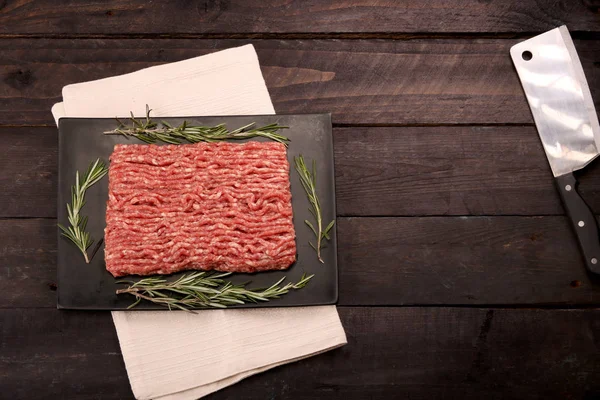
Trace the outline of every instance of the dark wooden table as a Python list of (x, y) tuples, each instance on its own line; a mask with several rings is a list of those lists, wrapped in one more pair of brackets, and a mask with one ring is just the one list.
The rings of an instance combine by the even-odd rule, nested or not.
[[(518, 41), (565, 23), (571, 29), (593, 96), (600, 111), (600, 3), (596, 0), (512, 0), (346, 1), (286, 0), (267, 2), (259, 0), (149, 1), (3, 0), (0, 9), (0, 398), (111, 399), (132, 397), (111, 318), (107, 312), (62, 312), (55, 309), (57, 134), (50, 111), (66, 84), (111, 76), (248, 43), (255, 45), (267, 84), (278, 113), (333, 112), (339, 241), (340, 290), (339, 311), (350, 342), (343, 348), (255, 376), (209, 397), (213, 399), (365, 399), (369, 398), (452, 399), (600, 399), (600, 284), (586, 275), (577, 244), (567, 222), (508, 50)], [(581, 174), (581, 191), (595, 212), (600, 214), (600, 167), (597, 163)]]

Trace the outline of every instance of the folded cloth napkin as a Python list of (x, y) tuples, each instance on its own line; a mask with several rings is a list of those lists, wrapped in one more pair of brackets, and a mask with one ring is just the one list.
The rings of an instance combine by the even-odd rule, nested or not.
[[(237, 382), (244, 378), (280, 365), (308, 357), (346, 344), (346, 337), (335, 306), (201, 311), (195, 314), (180, 311), (128, 312), (116, 312), (112, 313), (132, 390), (137, 399), (181, 400), (199, 398)], [(146, 103), (152, 107), (154, 116), (238, 115), (247, 114), (275, 114), (260, 68), (254, 46), (247, 45), (183, 61), (149, 68), (121, 76), (66, 86), (63, 90), (63, 102), (51, 108), (56, 121), (61, 117), (110, 117), (125, 115), (131, 110), (137, 115), (144, 115)]]

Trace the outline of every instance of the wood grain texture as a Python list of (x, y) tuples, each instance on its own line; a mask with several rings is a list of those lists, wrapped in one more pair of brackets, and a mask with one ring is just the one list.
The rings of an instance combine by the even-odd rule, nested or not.
[[(551, 172), (535, 127), (403, 127), (399, 128), (339, 128), (334, 130), (337, 206), (338, 215), (376, 216), (447, 215), (533, 215), (564, 214)], [(600, 212), (600, 170), (597, 163), (590, 166), (581, 176), (580, 191), (593, 209)]]
[(56, 285), (57, 229), (55, 220), (42, 220), (32, 219), (16, 220), (0, 220), (0, 307), (16, 307), (30, 305), (49, 307), (56, 306)]
[[(339, 216), (485, 215), (560, 215), (564, 213), (535, 127), (498, 127), (408, 127), (386, 128), (334, 128), (337, 210)], [(57, 130), (52, 127), (0, 127), (0, 175), (0, 217), (56, 217), (57, 157)], [(593, 163), (580, 174), (580, 191), (595, 212), (600, 214), (600, 163)]]
[[(131, 399), (132, 395), (109, 312), (61, 312), (55, 309), (57, 137), (49, 107), (60, 99), (63, 85), (106, 77), (250, 43), (256, 47), (264, 76), (278, 113), (332, 112), (334, 124), (378, 127), (340, 127), (334, 130), (337, 194), (338, 220), (341, 319), (348, 335), (348, 346), (254, 376), (206, 399), (324, 398), (349, 400), (370, 398), (451, 399), (600, 399), (600, 308), (600, 282), (586, 275), (580, 253), (561, 206), (518, 79), (508, 55), (509, 48), (524, 37), (564, 24), (577, 33), (576, 44), (598, 111), (600, 107), (600, 3), (596, 0), (410, 0), (393, 2), (385, 0), (280, 0), (267, 4), (259, 0), (152, 1), (0, 0), (0, 237), (0, 398)], [(581, 192), (594, 211), (600, 214), (600, 166), (595, 162), (581, 174)], [(588, 309), (527, 309), (542, 305)], [(521, 124), (529, 126), (434, 126), (457, 125)], [(384, 125), (434, 125), (426, 127), (388, 127)], [(396, 307), (419, 304), (445, 307)], [(475, 308), (484, 305), (520, 308)], [(48, 127), (18, 127), (14, 125), (44, 125)]]
[[(339, 305), (600, 305), (600, 285), (586, 274), (579, 249), (565, 217), (441, 217), (413, 218), (338, 218)], [(56, 259), (56, 246), (57, 234), (55, 220), (42, 219), (0, 220), (0, 304), (6, 307), (55, 307)]]
[(54, 1), (50, 0), (24, 1), (12, 1), (0, 2), (0, 34), (162, 34), (172, 35), (217, 33), (222, 34), (267, 33), (392, 32), (414, 33), (495, 32), (527, 32), (548, 30), (563, 24), (576, 31), (600, 31), (600, 24), (597, 14), (600, 4), (593, 0), (535, 0), (465, 1), (461, 0), (395, 1), (338, 0), (325, 2), (316, 0), (282, 0), (271, 2), (256, 0), (224, 0), (149, 2), (141, 0), (117, 0), (84, 3), (73, 0)]
[[(242, 393), (245, 399), (286, 398), (303, 399), (326, 398), (333, 399), (396, 398), (427, 399), (437, 398), (486, 399), (591, 399), (600, 396), (600, 351), (597, 333), (600, 328), (600, 310), (508, 310), (441, 308), (342, 308), (340, 315), (348, 336), (348, 346), (257, 375), (212, 395), (206, 399), (239, 398)], [(33, 392), (36, 398), (120, 399), (132, 397), (114, 329), (108, 313), (78, 312), (61, 312), (57, 310), (4, 310), (0, 311), (1, 337), (0, 374), (2, 391), (14, 399), (29, 398)]]
[(338, 218), (338, 253), (340, 269), (339, 285), (340, 289), (339, 302), (346, 305), (389, 305), (480, 304), (600, 304), (600, 287), (597, 280), (587, 275), (576, 240), (565, 217), (469, 217), (447, 218), (439, 217), (413, 218)]
[(56, 216), (56, 208), (58, 161), (58, 145), (56, 128), (12, 128), (0, 127), (0, 192), (0, 217), (37, 217)]
[[(278, 113), (332, 112), (334, 123), (353, 124), (455, 124), (532, 123), (532, 117), (509, 55), (509, 48), (518, 41), (488, 39), (470, 40), (452, 39), (395, 41), (391, 40), (172, 40), (96, 40), (0, 39), (0, 124), (53, 124), (49, 108), (60, 99), (62, 87), (68, 84), (131, 72), (145, 67), (188, 58), (248, 43), (255, 44), (266, 82)], [(600, 40), (582, 40), (575, 43), (597, 106), (600, 110)]]
[(109, 312), (67, 313), (51, 309), (42, 310), (0, 309), (0, 387), (4, 397), (14, 399), (28, 399), (33, 397), (47, 399), (67, 398), (88, 399), (133, 399), (113, 323)]

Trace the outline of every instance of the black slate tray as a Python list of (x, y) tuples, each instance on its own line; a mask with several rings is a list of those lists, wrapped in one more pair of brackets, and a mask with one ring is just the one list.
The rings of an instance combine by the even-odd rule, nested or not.
[[(334, 304), (338, 297), (338, 279), (336, 245), (336, 227), (331, 230), (331, 240), (322, 251), (323, 264), (319, 264), (314, 250), (309, 246), (308, 241), (314, 241), (313, 234), (303, 221), (312, 219), (308, 210), (309, 204), (293, 165), (293, 157), (302, 154), (307, 162), (313, 159), (317, 162), (317, 188), (326, 225), (335, 215), (335, 187), (331, 119), (329, 114), (303, 115), (220, 116), (210, 117), (160, 118), (174, 125), (182, 123), (184, 119), (195, 124), (214, 125), (225, 122), (230, 130), (254, 122), (259, 126), (275, 123), (290, 127), (280, 132), (291, 139), (288, 151), (292, 199), (298, 256), (297, 262), (285, 271), (264, 272), (253, 274), (234, 274), (229, 277), (235, 283), (250, 282), (249, 288), (268, 287), (285, 275), (287, 281), (297, 282), (304, 273), (316, 275), (305, 288), (291, 292), (281, 298), (262, 303), (233, 306), (229, 308), (300, 306)], [(103, 244), (98, 250), (90, 264), (86, 264), (79, 250), (58, 232), (58, 296), (57, 305), (58, 309), (124, 310), (135, 300), (131, 295), (115, 295), (116, 289), (126, 286), (116, 284), (116, 279), (105, 269)], [(144, 143), (136, 139), (128, 139), (122, 136), (108, 136), (101, 133), (116, 128), (116, 120), (107, 118), (62, 118), (59, 122), (59, 163), (58, 222), (67, 226), (66, 203), (70, 201), (70, 189), (74, 182), (76, 171), (84, 172), (90, 163), (98, 157), (107, 163), (116, 143)], [(108, 177), (104, 178), (86, 192), (86, 204), (81, 213), (89, 217), (87, 230), (96, 241), (103, 237), (108, 186)], [(150, 303), (142, 302), (134, 310), (166, 309)], [(125, 277), (120, 279), (140, 279), (140, 277)], [(171, 275), (175, 279), (182, 273)]]

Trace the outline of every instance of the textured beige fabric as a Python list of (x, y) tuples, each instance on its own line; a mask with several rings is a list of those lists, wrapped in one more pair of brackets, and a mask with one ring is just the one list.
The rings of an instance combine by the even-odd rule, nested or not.
[[(346, 337), (335, 306), (322, 307), (200, 311), (196, 314), (181, 312), (112, 312), (113, 318), (132, 389), (137, 399), (183, 400), (199, 398), (262, 371), (344, 345)], [(132, 109), (136, 115), (143, 115), (147, 103), (153, 108), (155, 116), (273, 114), (274, 110), (260, 70), (256, 53), (251, 44), (175, 63), (163, 65), (116, 77), (66, 86), (63, 90), (63, 102), (51, 108), (57, 122), (61, 116), (80, 117), (111, 117), (125, 114)]]

